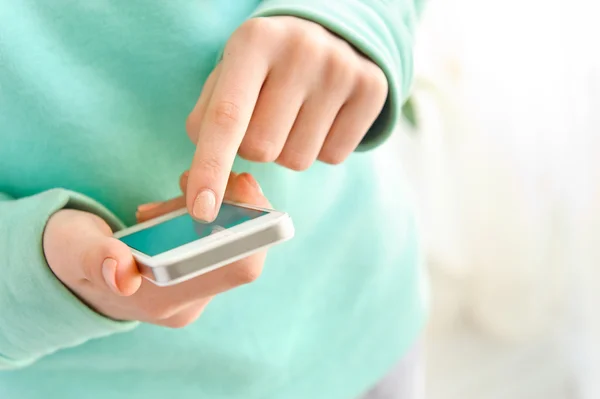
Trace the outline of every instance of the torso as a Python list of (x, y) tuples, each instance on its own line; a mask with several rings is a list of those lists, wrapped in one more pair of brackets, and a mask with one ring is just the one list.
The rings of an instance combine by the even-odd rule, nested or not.
[[(0, 375), (0, 397), (30, 397), (50, 391), (60, 398), (82, 398), (82, 392), (97, 392), (99, 397), (119, 398), (143, 392), (146, 399), (170, 397), (185, 398), (313, 398), (318, 393), (329, 392), (331, 399), (374, 382), (410, 345), (422, 325), (423, 312), (414, 221), (401, 173), (393, 153), (384, 147), (369, 153), (353, 155), (345, 165), (334, 167), (319, 164), (300, 174), (272, 165), (259, 165), (237, 160), (234, 169), (253, 173), (276, 208), (289, 212), (295, 221), (297, 237), (270, 252), (263, 276), (257, 282), (217, 297), (197, 323), (179, 331), (144, 325), (129, 333), (98, 339), (47, 357), (27, 369)], [(168, 198), (178, 194), (178, 175), (189, 167), (194, 148), (185, 134), (184, 123), (226, 38), (251, 12), (258, 1), (208, 1), (168, 2), (116, 1), (79, 2), (62, 0), (51, 3), (40, 1), (10, 2), (0, 5), (0, 192), (19, 198), (55, 187), (64, 187), (95, 198), (128, 224), (134, 221), (134, 210), (140, 203)]]

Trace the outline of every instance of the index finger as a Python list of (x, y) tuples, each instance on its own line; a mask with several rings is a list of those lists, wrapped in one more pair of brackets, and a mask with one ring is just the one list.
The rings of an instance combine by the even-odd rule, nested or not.
[(252, 53), (252, 49), (240, 47), (227, 52), (223, 59), (220, 73), (207, 107), (198, 135), (196, 152), (190, 169), (186, 197), (186, 204), (192, 216), (199, 220), (210, 222), (215, 218), (222, 202), (227, 181), (236, 155), (248, 126), (263, 83), (267, 75), (268, 67), (265, 57)]

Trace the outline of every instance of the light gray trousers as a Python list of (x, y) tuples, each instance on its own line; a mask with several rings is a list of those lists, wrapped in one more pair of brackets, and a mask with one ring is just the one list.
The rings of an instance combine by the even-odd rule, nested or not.
[(422, 343), (417, 343), (407, 354), (378, 384), (359, 399), (425, 399), (425, 375)]

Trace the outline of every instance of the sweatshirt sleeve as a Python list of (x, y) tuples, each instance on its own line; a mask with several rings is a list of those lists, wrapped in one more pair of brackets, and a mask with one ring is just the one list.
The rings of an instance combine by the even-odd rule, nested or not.
[(0, 192), (0, 369), (23, 367), (46, 355), (61, 349), (78, 345), (90, 339), (132, 329), (136, 323), (114, 321), (104, 317), (90, 309), (69, 291), (54, 275), (46, 262), (42, 245), (43, 230), (50, 216), (60, 209), (69, 208), (87, 211), (102, 217), (114, 230), (122, 227), (121, 222), (101, 205), (82, 195), (61, 189), (54, 189), (18, 200)]
[(400, 120), (402, 105), (408, 94), (413, 74), (413, 36), (416, 20), (421, 11), (423, 0), (262, 0), (252, 17), (279, 16), (283, 15), (294, 16), (316, 22), (343, 38), (376, 63), (384, 72), (388, 80), (389, 94), (384, 108), (358, 148), (359, 151), (371, 149), (383, 142), (392, 132)]

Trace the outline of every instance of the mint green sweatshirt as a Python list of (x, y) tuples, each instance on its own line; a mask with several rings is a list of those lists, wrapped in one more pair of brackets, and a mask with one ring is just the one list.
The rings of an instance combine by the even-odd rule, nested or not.
[(421, 330), (426, 312), (413, 211), (400, 172), (386, 173), (377, 161), (379, 149), (354, 154), (343, 166), (315, 165), (306, 172), (295, 173), (272, 164), (255, 164), (237, 159), (234, 170), (253, 173), (275, 207), (291, 213), (298, 231), (294, 240), (271, 250), (260, 280), (216, 297), (198, 321), (183, 329), (174, 330), (151, 325), (112, 321), (89, 309), (68, 291), (49, 269), (42, 250), (42, 234), (49, 216), (63, 208), (82, 209), (102, 216), (115, 230), (134, 223), (136, 206), (145, 202), (163, 200), (178, 195), (178, 177), (190, 164), (194, 150), (185, 133), (184, 122), (229, 35), (245, 20), (253, 16), (292, 15), (316, 21), (350, 42), (381, 67), (389, 80), (390, 93), (386, 107), (362, 144), (363, 150), (377, 146), (395, 128), (411, 80), (413, 35), (418, 0), (204, 0), (144, 1), (0, 0), (0, 370), (0, 398), (193, 398), (228, 399), (355, 398), (378, 381), (413, 343)]

